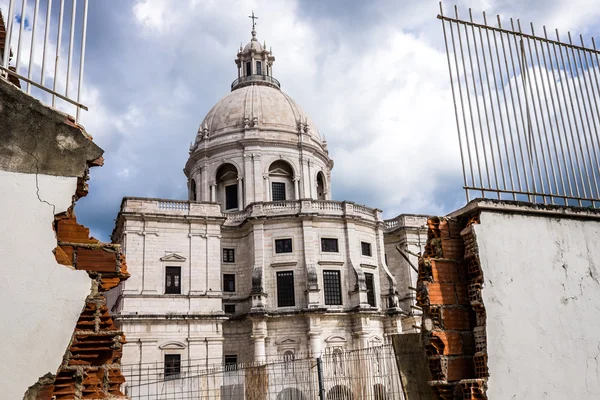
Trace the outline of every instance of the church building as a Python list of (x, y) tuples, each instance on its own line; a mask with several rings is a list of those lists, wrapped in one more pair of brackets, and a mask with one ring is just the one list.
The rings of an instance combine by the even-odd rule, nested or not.
[(127, 339), (123, 349), (123, 364), (165, 363), (175, 374), (183, 363), (210, 366), (318, 356), (326, 351), (343, 351), (389, 343), (389, 335), (413, 330), (419, 318), (413, 313), (414, 296), (408, 287), (415, 286), (417, 257), (427, 239), (426, 217), (406, 214), (385, 221), (379, 209), (331, 198), (333, 160), (329, 156), (326, 142), (308, 115), (284, 92), (274, 74), (274, 54), (258, 41), (253, 27), (251, 41), (236, 54), (237, 76), (231, 85), (231, 91), (218, 101), (202, 121), (184, 167), (190, 198), (183, 200), (124, 197), (112, 238), (123, 247), (131, 277), (108, 295), (112, 313)]

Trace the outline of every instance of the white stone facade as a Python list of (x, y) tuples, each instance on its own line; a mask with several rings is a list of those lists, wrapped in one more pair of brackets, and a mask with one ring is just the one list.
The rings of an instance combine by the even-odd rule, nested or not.
[[(425, 217), (406, 215), (384, 222), (380, 211), (350, 202), (330, 201), (330, 180), (333, 163), (315, 126), (297, 104), (279, 89), (279, 84), (272, 76), (273, 55), (258, 43), (253, 32), (253, 40), (237, 55), (238, 78), (232, 85), (232, 91), (217, 103), (202, 122), (184, 170), (189, 183), (189, 201), (131, 198), (124, 198), (113, 236), (124, 247), (131, 278), (111, 294), (112, 309), (129, 342), (124, 347), (123, 364), (163, 362), (166, 355), (179, 354), (183, 360), (208, 367), (234, 357), (237, 362), (261, 362), (288, 354), (317, 356), (327, 348), (354, 349), (387, 342), (388, 335), (412, 328), (411, 297), (407, 288), (416, 280), (409, 264), (417, 264), (416, 254), (426, 239)], [(410, 250), (405, 259), (399, 255), (396, 245)], [(169, 294), (175, 281), (177, 293)], [(259, 60), (263, 75), (257, 74)]]

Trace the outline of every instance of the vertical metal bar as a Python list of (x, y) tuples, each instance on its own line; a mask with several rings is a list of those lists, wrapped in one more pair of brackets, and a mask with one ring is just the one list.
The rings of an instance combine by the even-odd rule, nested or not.
[(17, 53), (15, 67), (17, 74), (19, 71), (20, 58), (22, 47), (21, 42), (23, 38), (23, 34), (26, 16), (26, 12), (27, 0), (23, 0), (22, 3), (22, 8), (20, 17), (20, 21), (19, 36), (17, 47)]
[[(582, 121), (581, 125), (585, 147), (591, 171), (586, 171), (590, 192), (590, 198), (599, 198), (598, 181), (596, 174), (596, 172), (593, 167), (593, 162), (590, 150), (590, 146), (588, 140), (588, 135), (583, 124), (583, 118), (581, 110), (583, 105), (583, 109), (585, 116), (585, 121), (587, 124), (589, 135), (593, 134), (587, 109), (585, 105), (584, 97), (584, 92), (582, 84), (582, 79), (583, 79), (587, 91), (587, 81), (585, 81), (585, 72), (579, 51), (577, 53), (579, 56), (579, 64), (577, 63), (577, 59), (574, 47), (571, 47), (571, 51), (573, 62), (577, 76), (577, 86), (574, 82), (574, 87), (579, 86), (579, 96), (576, 92), (576, 98), (579, 114)], [(573, 44), (570, 32), (568, 32), (569, 44)], [(593, 193), (592, 181), (594, 183), (595, 189), (595, 196)], [(584, 156), (584, 164), (587, 170), (587, 163)], [(595, 205), (593, 201), (591, 205)], [(581, 66), (581, 73), (579, 66)], [(588, 93), (588, 100), (589, 98), (589, 91)], [(590, 177), (591, 174), (593, 178)]]
[(50, 30), (51, 18), (52, 0), (48, 0), (47, 5), (47, 11), (45, 27), (44, 40), (44, 44), (42, 57), (41, 78), (40, 82), (43, 87), (45, 79), (46, 56), (46, 52), (49, 34)]
[[(529, 103), (527, 95), (527, 87), (525, 87), (525, 79), (528, 83), (531, 99), (531, 103), (536, 125), (537, 134), (539, 141), (545, 175), (548, 181), (548, 188), (550, 188), (551, 184), (549, 180), (549, 176), (546, 164), (545, 154), (541, 136), (540, 126), (533, 92), (532, 81), (529, 72), (529, 68), (525, 61), (526, 57), (524, 43), (524, 38), (522, 37), (520, 42), (523, 56), (523, 63), (522, 74), (525, 73), (524, 85), (523, 89), (525, 96), (529, 129), (530, 139), (529, 147), (535, 156), (538, 173), (542, 194), (546, 194), (542, 172), (540, 165), (535, 138), (533, 135), (531, 123), (531, 114), (529, 110)], [(527, 39), (529, 54), (529, 59), (531, 60), (534, 78), (535, 87), (538, 88), (537, 79), (535, 72), (529, 39)], [(523, 33), (519, 19), (517, 22), (519, 33)], [(543, 203), (546, 204), (546, 196), (542, 195)]]
[[(452, 93), (457, 130), (459, 143), (461, 162), (463, 174), (463, 179), (466, 195), (467, 201), (469, 201), (468, 189), (466, 189), (467, 183), (464, 157), (462, 143), (458, 113), (453, 77), (451, 69), (451, 65), (447, 37), (445, 25), (445, 21), (442, 19), (441, 21), (442, 23), (444, 38), (448, 67), (450, 78), (451, 89)], [(440, 15), (444, 16), (443, 15), (443, 9), (442, 2), (439, 3), (440, 9)]]
[[(567, 110), (567, 118), (569, 125), (569, 130), (571, 137), (576, 163), (578, 167), (579, 173), (581, 180), (582, 186), (584, 179), (580, 166), (579, 162), (579, 158), (576, 147), (575, 139), (571, 122), (570, 114), (566, 105), (567, 97), (565, 94), (564, 88), (563, 79), (559, 80), (565, 103), (565, 107)], [(571, 107), (573, 114), (574, 123), (576, 124), (572, 98), (568, 84), (568, 78), (566, 70), (566, 66), (563, 55), (562, 48), (559, 48), (560, 58), (562, 65), (562, 69), (559, 68), (559, 77), (560, 75), (560, 71), (562, 70), (564, 75), (564, 80), (567, 80), (567, 88), (569, 99), (571, 103)], [(578, 181), (575, 175), (575, 169), (573, 166), (573, 172), (575, 180), (575, 185), (577, 190), (577, 194), (579, 206), (582, 205), (580, 192), (579, 189)], [(556, 28), (557, 41), (561, 42), (558, 31)], [(585, 187), (583, 187), (584, 197), (585, 195)], [(556, 45), (553, 44), (555, 51), (556, 53)], [(570, 155), (571, 153), (569, 146), (567, 146), (569, 150), (568, 149)], [(567, 138), (566, 142), (569, 143), (568, 138)], [(558, 55), (557, 60), (558, 62)]]
[[(523, 129), (523, 135), (521, 135), (519, 128), (513, 95), (512, 86), (509, 84), (509, 90), (511, 94), (511, 99), (515, 116), (517, 135), (519, 150), (523, 166), (526, 189), (529, 194), (531, 191), (529, 183), (527, 167), (527, 163), (523, 152), (522, 139), (526, 142), (526, 134), (525, 132), (527, 128), (524, 117), (520, 91), (517, 76), (517, 70), (515, 66), (512, 48), (510, 46), (510, 35), (507, 34), (507, 41), (510, 59), (513, 71), (513, 77), (518, 106), (521, 122)], [(534, 194), (536, 191), (535, 178), (533, 168), (530, 162), (531, 174)], [(517, 55), (519, 47), (516, 40), (516, 35), (512, 34)], [(512, 30), (514, 31), (513, 18), (510, 19)], [(531, 200), (531, 195), (527, 195), (530, 202)], [(500, 20), (498, 17), (499, 25), (500, 27)], [(529, 156), (527, 160), (531, 161)], [(535, 202), (535, 196), (533, 198)], [(519, 66), (521, 68), (520, 63)]]
[[(468, 80), (468, 74), (465, 63), (465, 58), (463, 50), (462, 37), (460, 30), (460, 25), (457, 24), (457, 28), (461, 58), (464, 73), (468, 107), (469, 109), (469, 115), (471, 122), (471, 126), (473, 134), (473, 139), (475, 151), (478, 172), (481, 191), (482, 197), (485, 197), (485, 193), (483, 189), (484, 186), (483, 181), (483, 175), (481, 171), (481, 165), (480, 161), (479, 152), (477, 140), (477, 134), (475, 128), (473, 117), (473, 111), (472, 109), (470, 92)], [(456, 4), (454, 7), (455, 11), (455, 15), (456, 19), (459, 19), (458, 12)], [(468, 40), (468, 31), (465, 25), (465, 33), (467, 36), (467, 42)], [(469, 51), (469, 58), (470, 56), (470, 49)]]
[[(465, 23), (465, 30), (467, 41), (467, 45), (473, 83), (478, 120), (482, 143), (484, 161), (488, 183), (487, 189), (491, 189), (492, 187), (497, 190), (498, 188), (498, 180), (496, 170), (495, 160), (491, 135), (489, 128), (489, 121), (487, 113), (487, 107), (485, 99), (485, 93), (483, 87), (483, 81), (481, 73), (481, 69), (478, 52), (475, 32), (473, 24), (471, 25), (473, 40), (473, 46), (475, 50), (475, 56), (483, 100), (484, 104), (483, 107), (485, 115), (492, 161), (492, 167), (496, 182), (495, 186), (492, 186), (489, 170), (490, 166), (487, 159), (487, 155), (484, 132), (483, 133), (482, 114), (479, 105), (477, 93), (477, 84), (475, 78), (475, 73), (471, 55), (469, 37), (467, 30), (467, 26)], [(472, 11), (469, 7), (469, 14), (471, 23), (473, 23)], [(500, 198), (499, 192), (497, 192), (498, 198)]]
[[(60, 54), (62, 37), (62, 31), (64, 12), (64, 0), (60, 0), (60, 5), (58, 25), (57, 39), (55, 60), (55, 64), (53, 82), (53, 91), (56, 92), (58, 71)], [(54, 94), (52, 97), (52, 106), (55, 107), (56, 98)]]
[[(490, 111), (492, 115), (492, 119), (494, 126), (494, 131), (495, 135), (502, 180), (504, 189), (506, 189), (506, 183), (502, 158), (498, 133), (492, 96), (485, 52), (484, 43), (481, 26), (479, 26), (478, 29), (480, 41), (482, 49), (482, 55), (490, 105)], [(486, 123), (489, 137), (492, 155), (492, 159), (494, 164), (494, 171), (496, 182), (496, 189), (499, 189), (499, 184), (493, 149), (490, 126), (487, 109), (487, 105), (485, 102), (485, 94), (483, 88), (483, 80), (481, 74), (481, 69), (478, 61), (478, 66), (480, 81), (482, 85), (482, 94), (484, 98), (484, 107), (486, 119)], [(500, 190), (497, 191), (498, 199), (501, 199)], [(470, 20), (473, 22), (471, 11), (470, 12)], [(493, 61), (490, 59), (492, 66), (493, 68)], [(488, 37), (488, 47), (489, 45), (489, 35)], [(491, 46), (490, 48), (490, 58), (491, 56)], [(493, 72), (494, 78), (495, 80), (495, 72)]]
[[(510, 180), (510, 190), (514, 191), (514, 181), (510, 164), (510, 154), (509, 154), (504, 122), (502, 115), (500, 98), (494, 64), (494, 58), (492, 54), (492, 48), (489, 33), (490, 29), (486, 29), (486, 35), (491, 66), (494, 82), (494, 86), (498, 107), (498, 111), (504, 145), (507, 162), (509, 178)], [(494, 46), (496, 50), (497, 57), (496, 57), (500, 69), (500, 62), (498, 52), (496, 36), (494, 31), (491, 32), (494, 37)], [(488, 26), (486, 14), (487, 13), (483, 12), (484, 25)], [(494, 109), (492, 106), (492, 114), (494, 117), (494, 125), (495, 123), (495, 118)], [(504, 191), (508, 189), (506, 185), (506, 180), (504, 180)], [(499, 143), (498, 144), (499, 154), (501, 153)], [(516, 199), (516, 195), (513, 193), (513, 199)], [(502, 89), (504, 89), (504, 85), (502, 81)], [(497, 133), (496, 135), (497, 140), (499, 140)], [(489, 84), (489, 80), (488, 83), (488, 88), (490, 91)], [(503, 169), (502, 162), (500, 167)], [(502, 175), (504, 179), (504, 171)], [(501, 68), (500, 71), (500, 77), (501, 73)]]
[[(558, 86), (553, 64), (551, 70), (558, 106), (561, 123), (565, 137), (565, 147), (567, 148), (567, 152), (564, 151), (562, 140), (562, 136), (557, 122), (557, 132), (561, 149), (561, 155), (562, 153), (565, 167), (565, 171), (569, 188), (569, 193), (565, 193), (565, 205), (568, 205), (568, 198), (573, 198), (573, 190), (571, 180), (571, 175), (568, 170), (567, 165), (567, 154), (572, 172), (574, 168), (570, 152), (567, 138), (566, 137), (567, 131), (564, 118)], [(558, 62), (558, 56), (556, 51), (555, 44), (552, 44), (557, 69), (560, 69)], [(550, 53), (550, 45), (548, 41), (546, 41), (548, 52), (548, 57), (552, 64), (552, 57)], [(545, 37), (547, 40), (547, 33), (545, 25), (543, 28)], [(579, 192), (576, 182), (575, 182), (577, 190), (577, 197)]]
[[(474, 174), (471, 155), (466, 118), (463, 98), (462, 91), (462, 87), (460, 83), (460, 74), (458, 64), (458, 56), (456, 50), (454, 35), (452, 25), (450, 22), (449, 24), (452, 42), (453, 52), (458, 84), (459, 94), (463, 119), (463, 124), (465, 128), (465, 134), (467, 153), (468, 157), (471, 176), (471, 180), (472, 184), (471, 186), (475, 187), (474, 178)], [(467, 200), (468, 202), (470, 199), (469, 190), (465, 188), (466, 192)], [(459, 125), (458, 118), (457, 119), (457, 126)], [(456, 101), (455, 104), (456, 107)]]
[[(511, 143), (513, 154), (519, 190), (521, 193), (523, 190), (520, 177), (518, 158), (515, 149), (514, 136), (510, 127), (510, 113), (508, 107), (508, 103), (502, 75), (501, 68), (499, 68), (504, 97), (509, 130), (511, 139)], [(517, 117), (512, 93), (512, 89), (510, 85), (510, 72), (502, 33), (500, 31), (499, 35), (501, 40), (501, 45), (503, 54), (503, 58), (506, 70), (507, 78), (507, 84), (509, 89), (515, 122), (515, 127), (517, 131), (517, 139), (519, 134)], [(497, 19), (499, 28), (501, 28), (500, 16), (498, 14)], [(524, 169), (523, 173), (526, 177), (526, 172)], [(514, 196), (516, 200), (516, 196), (513, 191)], [(528, 193), (528, 186), (526, 185)], [(498, 58), (500, 60), (499, 55)]]
[(10, 46), (12, 37), (12, 33), (14, 16), (14, 4), (16, 0), (9, 0), (9, 9), (7, 18), (6, 23), (6, 33), (4, 49), (3, 55), (2, 66), (8, 70), (11, 47)]
[[(559, 186), (554, 165), (550, 144), (545, 125), (545, 120), (542, 109), (540, 112), (546, 138), (546, 144), (548, 149), (549, 161), (554, 180), (557, 195), (559, 191)], [(537, 45), (537, 40), (534, 40), (534, 45), (537, 63), (540, 71), (540, 77), (547, 113), (547, 118), (550, 119), (551, 115), (548, 102), (548, 98), (546, 90), (546, 87), (543, 76), (541, 74), (542, 65), (540, 61)], [(550, 128), (551, 136), (553, 143), (553, 147), (556, 151), (556, 145), (552, 123), (551, 119), (548, 124)], [(557, 154), (556, 163), (558, 166), (564, 194), (565, 188), (560, 165)], [(536, 78), (536, 85), (538, 101), (541, 110), (542, 105), (539, 90)], [(548, 84), (550, 84), (549, 76), (544, 55), (544, 67), (548, 80)], [(531, 23), (531, 30), (533, 35), (535, 36), (535, 32), (533, 23)], [(554, 205), (554, 196), (551, 196), (551, 201)], [(552, 93), (549, 88), (550, 96)], [(551, 190), (549, 194), (553, 194)], [(528, 46), (530, 43), (528, 40)], [(543, 53), (543, 45), (542, 48)]]
[[(79, 77), (78, 81), (77, 100), (78, 104), (80, 101), (81, 91), (83, 82), (84, 64), (85, 53), (86, 45), (87, 21), (88, 5), (88, 0), (84, 0), (83, 22), (82, 33), (80, 59)], [(76, 122), (79, 122), (80, 113), (81, 109), (77, 105), (76, 110)]]
[[(589, 100), (590, 96), (588, 91), (588, 101), (590, 105), (590, 114), (592, 115), (595, 135), (596, 139), (596, 145), (593, 145), (593, 138), (591, 139), (592, 145), (594, 149), (596, 160), (598, 170), (600, 170), (600, 161), (596, 152), (596, 146), (600, 146), (600, 139), (597, 127), (600, 122), (599, 107), (598, 109), (597, 97), (600, 93), (595, 93), (600, 90), (596, 74), (597, 67), (594, 67), (593, 59), (591, 53), (584, 51), (583, 53), (586, 65), (586, 69), (588, 76), (589, 81), (592, 94), (591, 97), (593, 100), (596, 111), (595, 115), (599, 118), (597, 123), (595, 119), (591, 101)], [(592, 72), (593, 70), (596, 85), (593, 84), (591, 76)], [(590, 69), (590, 65), (588, 62), (588, 53), (589, 53), (592, 66)], [(580, 34), (581, 45), (584, 46), (583, 37)], [(594, 45), (595, 50), (595, 42), (592, 37), (592, 42)], [(600, 199), (600, 193), (597, 198)], [(594, 89), (596, 87), (596, 91)], [(596, 55), (597, 58), (597, 52)], [(587, 91), (587, 85), (586, 88)]]
[[(27, 76), (30, 81), (32, 77), (32, 73), (33, 61), (35, 54), (35, 37), (37, 22), (37, 17), (39, 9), (39, 0), (35, 0), (34, 14), (33, 18), (32, 27), (32, 31), (30, 51), (28, 70)], [(29, 95), (31, 88), (31, 84), (27, 83), (27, 89), (26, 91)]]
[[(575, 125), (577, 141), (578, 141), (580, 151), (585, 174), (585, 178), (587, 178), (590, 195), (592, 191), (592, 186), (584, 152), (584, 147), (581, 140), (581, 135), (579, 131), (579, 126), (572, 98), (574, 95), (579, 116), (579, 120), (581, 123), (581, 129), (585, 139), (585, 132), (583, 124), (583, 118), (579, 101), (579, 94), (577, 90), (577, 86), (575, 83), (575, 77), (579, 82), (579, 78), (575, 73), (572, 66), (571, 59), (568, 52), (569, 47), (565, 47), (565, 52), (567, 56), (567, 62), (569, 73), (572, 79), (572, 91), (569, 83), (569, 79), (567, 79), (567, 86), (571, 103), (571, 107), (573, 114), (573, 120)], [(584, 197), (588, 198), (584, 177), (582, 177), (582, 184), (584, 195)], [(578, 167), (581, 174), (581, 164), (578, 163)], [(570, 32), (568, 32), (569, 41), (572, 43), (570, 35)], [(572, 53), (572, 54), (574, 58), (574, 53)], [(585, 141), (587, 144), (587, 139)], [(562, 58), (562, 51), (561, 56)]]
[(71, 68), (72, 62), (72, 57), (74, 37), (75, 20), (76, 14), (76, 10), (77, 0), (72, 0), (72, 5), (71, 22), (70, 31), (69, 46), (68, 57), (67, 70), (66, 81), (65, 94), (68, 98), (68, 94), (70, 79)]
[(319, 389), (319, 399), (321, 400), (325, 400), (326, 398), (325, 392), (324, 379), (322, 361), (322, 356), (320, 356), (316, 358), (317, 364), (318, 381)]

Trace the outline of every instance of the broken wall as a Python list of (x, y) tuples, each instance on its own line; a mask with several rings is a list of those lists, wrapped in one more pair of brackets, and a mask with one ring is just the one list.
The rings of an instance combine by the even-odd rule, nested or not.
[(0, 264), (4, 268), (0, 283), (0, 334), (2, 338), (0, 372), (1, 399), (91, 399), (124, 398), (118, 387), (124, 381), (120, 371), (121, 346), (125, 342), (122, 333), (116, 329), (108, 313), (104, 293), (128, 277), (124, 258), (119, 245), (103, 243), (89, 237), (89, 230), (77, 223), (74, 213), (74, 201), (87, 194), (88, 168), (102, 164), (102, 150), (92, 142), (91, 137), (68, 116), (47, 107), (0, 78), (0, 207), (0, 220), (4, 229), (0, 230)]

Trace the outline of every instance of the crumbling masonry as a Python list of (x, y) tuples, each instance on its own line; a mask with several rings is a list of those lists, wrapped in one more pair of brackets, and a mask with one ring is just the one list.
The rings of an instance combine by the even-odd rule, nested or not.
[(417, 305), (423, 309), (422, 333), (432, 379), (429, 383), (432, 389), (435, 399), (448, 400), (461, 399), (465, 400), (486, 399), (486, 386), (488, 374), (486, 340), (486, 316), (481, 294), (483, 275), (480, 264), (473, 225), (480, 222), (476, 216), (466, 220), (458, 220), (433, 217), (428, 220), (428, 238), (424, 253), (419, 261), (419, 272), (417, 286)]

